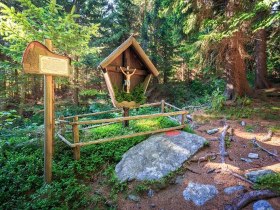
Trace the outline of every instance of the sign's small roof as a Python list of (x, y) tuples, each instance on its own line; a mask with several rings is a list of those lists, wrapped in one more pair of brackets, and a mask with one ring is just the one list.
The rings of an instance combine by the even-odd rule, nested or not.
[(109, 65), (121, 54), (127, 49), (131, 46), (133, 46), (136, 52), (142, 60), (148, 69), (154, 76), (158, 76), (159, 74), (158, 70), (156, 68), (151, 61), (139, 44), (133, 36), (131, 36), (117, 48), (107, 57), (100, 63), (100, 65), (103, 69), (107, 67)]

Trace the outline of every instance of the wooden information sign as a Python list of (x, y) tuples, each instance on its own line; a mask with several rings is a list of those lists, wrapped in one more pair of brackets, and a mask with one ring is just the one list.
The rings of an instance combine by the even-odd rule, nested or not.
[(22, 61), (24, 73), (37, 74), (49, 75), (60, 76), (67, 76), (67, 78), (70, 74), (70, 58), (60, 55), (54, 53), (50, 50), (44, 45), (39, 42), (35, 41), (32, 41), (27, 47), (23, 55), (23, 57)]
[(44, 75), (44, 124), (45, 128), (44, 139), (44, 179), (46, 183), (50, 183), (52, 180), (52, 160), (54, 148), (53, 146), (55, 118), (54, 103), (54, 83), (53, 76), (70, 76), (70, 58), (53, 53), (52, 41), (46, 38), (45, 42), (46, 46), (40, 43), (41, 42), (34, 41), (29, 44), (24, 52), (22, 62), (24, 73), (36, 74), (40, 74)]

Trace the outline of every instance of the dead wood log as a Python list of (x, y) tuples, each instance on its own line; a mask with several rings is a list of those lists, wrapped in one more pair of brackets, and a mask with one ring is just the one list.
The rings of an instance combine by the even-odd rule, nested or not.
[(275, 156), (273, 157), (278, 157), (278, 155), (270, 151), (263, 147), (257, 142), (256, 138), (255, 137), (252, 141), (253, 145), (254, 145), (258, 147), (262, 150), (266, 152), (270, 155)]
[(219, 148), (221, 156), (221, 162), (224, 163), (225, 163), (225, 156), (227, 155), (225, 147), (225, 139), (227, 132), (228, 128), (229, 130), (229, 125), (225, 125), (221, 134), (219, 138), (220, 143), (219, 144)]
[(215, 160), (218, 154), (219, 153), (210, 153), (212, 154), (208, 154), (204, 156), (197, 158), (199, 159), (190, 160), (190, 162), (199, 162), (197, 163), (204, 162), (210, 160)]
[(262, 199), (266, 199), (275, 197), (279, 197), (280, 195), (279, 193), (276, 193), (269, 190), (255, 190), (246, 193), (241, 196), (234, 199), (233, 200), (231, 204), (227, 204), (224, 209), (227, 210), (239, 210), (243, 208), (249, 204), (250, 203), (254, 201)]
[(267, 135), (260, 140), (261, 141), (263, 142), (270, 141), (273, 135), (273, 132), (270, 130), (269, 130)]

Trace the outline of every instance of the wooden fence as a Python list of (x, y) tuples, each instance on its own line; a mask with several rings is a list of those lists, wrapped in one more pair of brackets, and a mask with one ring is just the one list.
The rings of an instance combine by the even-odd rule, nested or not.
[[(114, 141), (138, 136), (163, 132), (179, 129), (183, 129), (185, 126), (185, 119), (187, 112), (186, 110), (183, 110), (162, 100), (161, 102), (146, 104), (142, 105), (138, 108), (149, 107), (160, 107), (160, 113), (151, 114), (147, 115), (142, 115), (123, 117), (105, 119), (89, 120), (79, 120), (80, 118), (99, 115), (104, 114), (120, 112), (123, 110), (121, 109), (114, 109), (106, 111), (78, 115), (65, 117), (60, 117), (58, 121), (59, 126), (59, 130), (57, 133), (57, 135), (61, 141), (74, 149), (74, 157), (76, 160), (80, 159), (80, 147), (95, 144), (97, 144)], [(81, 142), (79, 135), (79, 130), (93, 128), (103, 126), (114, 123), (132, 120), (147, 119), (158, 117), (168, 117), (179, 122), (180, 125), (172, 127), (155, 130), (136, 133), (114, 137), (99, 139), (91, 141), (85, 142)], [(66, 132), (66, 125), (72, 126), (73, 143), (67, 140), (64, 136)], [(86, 128), (79, 128), (79, 125), (93, 125)], [(175, 116), (182, 116), (178, 119), (173, 117)], [(165, 112), (171, 110), (171, 112)]]

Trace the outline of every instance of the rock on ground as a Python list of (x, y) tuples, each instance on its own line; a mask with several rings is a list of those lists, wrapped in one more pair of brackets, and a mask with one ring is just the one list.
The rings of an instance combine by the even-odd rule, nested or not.
[(140, 197), (136, 195), (130, 194), (129, 196), (128, 194), (128, 199), (135, 202), (140, 202)]
[(151, 136), (151, 137), (128, 150), (123, 156), (122, 160), (118, 163), (115, 169), (117, 177), (122, 181), (131, 180), (156, 180), (161, 178), (181, 167), (183, 163), (187, 160), (193, 155), (201, 148), (202, 148), (206, 141), (205, 138), (201, 137), (197, 135), (181, 131), (174, 135), (166, 135), (166, 133), (159, 134)]
[(245, 174), (245, 177), (251, 181), (254, 182), (256, 182), (259, 177), (269, 174), (275, 173), (274, 171), (267, 169), (268, 170), (264, 169), (266, 170), (261, 170), (251, 171)]
[(258, 159), (259, 157), (260, 156), (256, 153), (249, 153), (248, 156), (248, 158), (254, 159)]
[(192, 201), (196, 204), (194, 205), (200, 206), (204, 205), (207, 201), (215, 197), (218, 193), (218, 191), (214, 185), (207, 185), (196, 183), (190, 182), (188, 185), (188, 186), (183, 192), (184, 199), (188, 201)]
[(268, 201), (264, 200), (260, 200), (256, 202), (253, 204), (253, 210), (274, 210), (270, 203)]
[(242, 185), (238, 185), (234, 186), (228, 187), (224, 189), (224, 192), (229, 195), (234, 193), (238, 191), (244, 190), (246, 188)]

